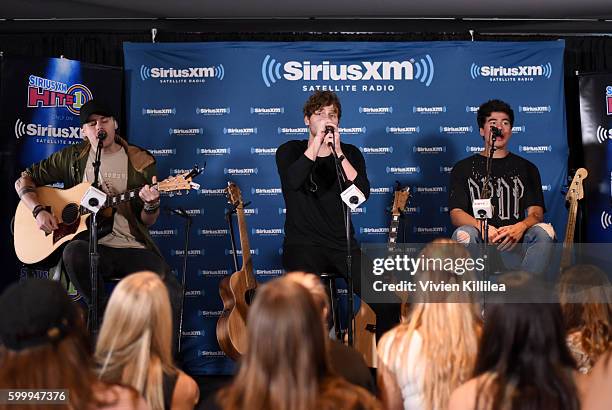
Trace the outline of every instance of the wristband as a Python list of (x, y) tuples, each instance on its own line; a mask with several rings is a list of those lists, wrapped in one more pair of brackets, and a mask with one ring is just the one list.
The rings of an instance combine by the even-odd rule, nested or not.
[(345, 158), (345, 156), (344, 155), (340, 155), (338, 158), (338, 163), (341, 163)]
[(46, 210), (44, 206), (42, 204), (38, 204), (33, 208), (32, 213), (33, 217), (36, 219), (39, 213), (45, 210)]
[(152, 204), (144, 203), (143, 209), (145, 213), (153, 213), (157, 211), (159, 209), (160, 205), (160, 201), (159, 200)]

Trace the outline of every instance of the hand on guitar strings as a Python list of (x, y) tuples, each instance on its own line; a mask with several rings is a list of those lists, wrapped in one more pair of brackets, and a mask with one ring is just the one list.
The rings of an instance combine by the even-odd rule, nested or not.
[(152, 185), (145, 185), (139, 192), (139, 196), (145, 203), (150, 204), (154, 204), (160, 201), (160, 194), (156, 186), (157, 182), (157, 176), (152, 176)]

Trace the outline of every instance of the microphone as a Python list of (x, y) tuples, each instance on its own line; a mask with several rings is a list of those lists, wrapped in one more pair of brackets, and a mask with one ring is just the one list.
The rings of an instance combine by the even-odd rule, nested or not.
[[(325, 136), (329, 133), (331, 133), (333, 137), (334, 133), (334, 127), (328, 125), (328, 126), (325, 127)], [(331, 147), (333, 147), (334, 144), (332, 142), (328, 142), (328, 146)]]
[(498, 128), (494, 126), (491, 126), (491, 133), (493, 137), (501, 137), (502, 135), (502, 131)]
[(98, 141), (102, 141), (106, 139), (107, 135), (107, 133), (103, 130), (99, 130), (97, 134), (97, 137)]

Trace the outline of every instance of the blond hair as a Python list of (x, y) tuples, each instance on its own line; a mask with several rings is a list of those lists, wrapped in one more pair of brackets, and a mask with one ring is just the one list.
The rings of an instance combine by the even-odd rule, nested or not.
[[(425, 361), (422, 394), (426, 410), (443, 409), (447, 407), (451, 392), (471, 377), (477, 354), (480, 323), (476, 304), (467, 302), (431, 302), (426, 295), (417, 302), (411, 305), (408, 316), (402, 318), (402, 323), (384, 335), (379, 344), (378, 355), (397, 379), (397, 372), (406, 370), (411, 340), (417, 331), (422, 339), (422, 347), (419, 357)], [(427, 246), (422, 253), (426, 258), (466, 258), (470, 256), (463, 246), (449, 239), (437, 239)], [(447, 283), (457, 283), (462, 280), (469, 280), (471, 276), (468, 272), (461, 277), (447, 271), (428, 271), (416, 273), (420, 280), (443, 280)]]
[(109, 382), (120, 383), (131, 386), (140, 392), (153, 410), (160, 410), (164, 408), (163, 388), (163, 373), (176, 374), (177, 371), (173, 364), (171, 351), (172, 339), (172, 324), (170, 303), (167, 288), (157, 274), (150, 272), (139, 272), (130, 275), (121, 280), (113, 292), (106, 309), (95, 352), (95, 357), (99, 370), (99, 379)]
[(330, 311), (330, 304), (328, 296), (324, 286), (321, 282), (321, 280), (316, 274), (298, 271), (293, 272), (288, 272), (285, 276), (286, 279), (299, 284), (306, 288), (310, 293), (315, 303), (322, 313), (324, 320), (327, 320), (327, 316)]

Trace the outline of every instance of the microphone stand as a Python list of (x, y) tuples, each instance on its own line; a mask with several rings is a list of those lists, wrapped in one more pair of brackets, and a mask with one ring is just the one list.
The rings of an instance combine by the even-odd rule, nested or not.
[[(348, 305), (347, 312), (348, 318), (347, 329), (348, 345), (353, 347), (354, 323), (354, 293), (352, 273), (352, 262), (351, 245), (350, 228), (351, 224), (350, 213), (350, 209), (342, 200), (340, 200), (345, 217), (346, 251), (347, 251), (346, 258), (347, 273), (346, 278), (348, 286)], [(340, 191), (342, 191), (348, 179), (345, 172), (338, 159), (338, 156), (335, 150), (335, 136), (332, 131), (334, 143), (329, 145), (332, 154), (334, 158), (335, 168)]]
[[(489, 242), (489, 235), (488, 231), (489, 223), (489, 219), (486, 214), (486, 211), (482, 209), (478, 211), (481, 225), (481, 230), (484, 234), (483, 244), (485, 261), (484, 276), (484, 282), (488, 281), (490, 267)], [(492, 162), (493, 156), (496, 149), (495, 144), (498, 135), (491, 129), (491, 144), (486, 164), (486, 173), (481, 194), (481, 199), (491, 199), (492, 195), (492, 192), (489, 186), (490, 178), (491, 180)], [(483, 290), (482, 309), (484, 319), (486, 303), (486, 291)]]
[(171, 213), (185, 219), (185, 227), (184, 252), (182, 272), (181, 285), (182, 292), (181, 293), (181, 297), (179, 317), (179, 333), (177, 351), (180, 354), (182, 343), (181, 345), (183, 322), (185, 293), (186, 289), (186, 274), (188, 257), (190, 229), (192, 224), (192, 217), (182, 208), (170, 209)]
[[(100, 204), (96, 198), (92, 198), (88, 201), (91, 206), (96, 207), (96, 211), (92, 215), (90, 222), (89, 255), (90, 270), (91, 290), (91, 299), (89, 305), (89, 328), (90, 332), (95, 339), (98, 329), (98, 276), (99, 260), (98, 245), (97, 216)], [(99, 136), (94, 163), (93, 161), (94, 180), (92, 184), (93, 188), (99, 188), (99, 173), (101, 162), (101, 153), (104, 139)]]

